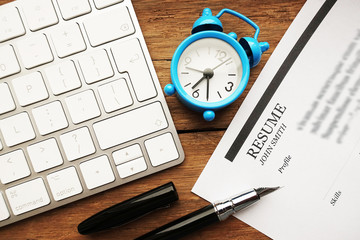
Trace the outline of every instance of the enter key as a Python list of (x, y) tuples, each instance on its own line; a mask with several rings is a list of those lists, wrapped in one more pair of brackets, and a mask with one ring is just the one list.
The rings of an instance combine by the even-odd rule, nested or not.
[(124, 42), (117, 43), (110, 49), (114, 57), (118, 71), (121, 73), (128, 72), (133, 87), (137, 98), (140, 102), (155, 97), (157, 94), (150, 72), (138, 39), (131, 39), (131, 40)]

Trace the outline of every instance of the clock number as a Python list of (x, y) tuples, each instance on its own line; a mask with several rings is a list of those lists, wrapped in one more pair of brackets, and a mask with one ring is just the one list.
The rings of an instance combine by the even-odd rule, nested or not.
[(215, 56), (215, 58), (216, 58), (222, 62), (223, 62), (227, 55), (228, 54), (224, 51), (219, 50), (215, 51), (217, 52)]
[(199, 96), (199, 89), (198, 89), (192, 93), (192, 95), (194, 98), (198, 98)]
[(226, 83), (229, 85), (225, 87), (225, 90), (228, 92), (232, 91), (232, 89), (234, 85), (234, 84), (235, 83), (231, 82)]
[(185, 60), (185, 65), (187, 65), (191, 63), (192, 59), (190, 57), (186, 57)]

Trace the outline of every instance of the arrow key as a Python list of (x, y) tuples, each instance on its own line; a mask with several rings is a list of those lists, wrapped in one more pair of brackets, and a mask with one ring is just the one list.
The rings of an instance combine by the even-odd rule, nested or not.
[(177, 159), (179, 158), (179, 154), (176, 147), (174, 140), (171, 133), (166, 133), (159, 136), (149, 139), (145, 141), (145, 145), (147, 152), (148, 152), (151, 163), (154, 166), (158, 166)]
[(88, 189), (93, 189), (104, 185), (114, 181), (115, 179), (112, 169), (107, 156), (106, 155), (102, 155), (102, 156), (95, 158), (85, 162), (80, 163), (80, 168), (84, 178), (86, 185)]
[(142, 157), (143, 155), (139, 144), (135, 144), (130, 146), (116, 151), (112, 154), (116, 165), (119, 165), (126, 162)]
[(117, 166), (117, 169), (121, 178), (125, 178), (144, 171), (148, 168), (147, 167), (144, 157), (141, 157), (136, 159), (125, 163)]

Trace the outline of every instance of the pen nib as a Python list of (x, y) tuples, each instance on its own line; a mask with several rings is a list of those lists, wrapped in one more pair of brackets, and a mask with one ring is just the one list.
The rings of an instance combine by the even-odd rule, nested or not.
[(259, 197), (262, 197), (270, 193), (275, 191), (281, 187), (261, 187), (263, 188), (259, 188), (255, 189), (255, 190)]

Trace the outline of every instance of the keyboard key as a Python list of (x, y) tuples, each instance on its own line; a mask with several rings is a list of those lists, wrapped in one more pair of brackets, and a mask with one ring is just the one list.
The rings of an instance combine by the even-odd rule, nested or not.
[(12, 81), (13, 89), (14, 87), (15, 94), (21, 106), (26, 106), (31, 104), (45, 99), (49, 97), (48, 93), (43, 80), (42, 75), (38, 72), (33, 72), (33, 73), (22, 76), (17, 78)]
[(117, 169), (121, 178), (125, 178), (138, 173), (145, 171), (147, 168), (147, 166), (144, 158), (142, 157), (139, 158), (134, 160), (132, 160), (130, 161), (117, 166)]
[(25, 34), (25, 29), (23, 25), (22, 21), (17, 8), (13, 7), (14, 6), (8, 7), (2, 6), (0, 9), (0, 42), (3, 42), (8, 40)]
[(179, 155), (171, 133), (167, 133), (162, 135), (149, 139), (145, 141), (145, 146), (149, 156), (152, 165), (154, 166), (158, 166), (167, 162), (178, 159)]
[(93, 189), (104, 185), (114, 181), (115, 179), (112, 169), (107, 156), (103, 155), (94, 159), (84, 162), (80, 164), (80, 168), (85, 181), (86, 185), (88, 189)]
[(80, 67), (84, 77), (85, 81), (89, 84), (108, 78), (113, 76), (114, 74), (112, 67), (110, 63), (109, 58), (106, 51), (104, 50), (100, 50), (90, 54), (82, 56), (79, 60)]
[(25, 67), (25, 68), (30, 69), (52, 61), (54, 59), (46, 37), (44, 34), (37, 34), (30, 37), (22, 39), (17, 42), (18, 49), (20, 57)]
[(1, 101), (0, 108), (0, 114), (2, 114), (11, 111), (15, 109), (15, 104), (9, 89), (8, 85), (5, 83), (0, 83), (0, 103)]
[[(152, 166), (145, 144), (146, 140), (168, 132), (175, 133), (167, 107), (135, 14), (130, 0), (20, 0), (0, 6), (0, 228), (7, 225), (96, 193), (153, 173), (176, 163), (181, 159), (156, 167)], [(122, 54), (125, 60), (120, 59)]]
[(35, 138), (35, 135), (34, 130), (28, 115), (25, 111), (21, 113), (17, 114), (4, 119), (0, 120), (0, 128), (5, 142), (7, 146), (11, 147)]
[(105, 111), (109, 113), (131, 105), (133, 104), (133, 101), (127, 85), (125, 79), (119, 79), (106, 84), (102, 85), (98, 87), (98, 91), (104, 107)]
[(139, 144), (135, 144), (130, 146), (116, 151), (112, 153), (115, 164), (118, 165), (129, 161), (132, 160), (142, 157), (143, 155)]
[(84, 22), (84, 26), (91, 45), (95, 47), (108, 42), (133, 34), (135, 30), (127, 8), (123, 7), (117, 7), (102, 13), (91, 18), (86, 19)]
[(5, 184), (12, 182), (30, 175), (30, 170), (27, 163), (26, 159), (22, 150), (16, 150), (14, 151), (0, 156), (0, 178), (2, 183)]
[(21, 214), (50, 204), (50, 199), (43, 181), (42, 178), (36, 178), (36, 179), (17, 185), (6, 190), (5, 191), (12, 210), (15, 215), (19, 215)]
[(50, 174), (47, 177), (48, 182), (53, 196), (56, 201), (59, 201), (70, 197), (79, 194), (83, 191), (78, 175), (75, 168), (74, 167), (70, 167)]
[(97, 9), (101, 9), (112, 5), (118, 3), (122, 2), (124, 0), (94, 0), (95, 5)]
[(31, 145), (27, 147), (28, 153), (33, 167), (36, 172), (41, 172), (48, 169), (61, 165), (63, 161), (61, 154), (55, 139), (53, 138), (47, 140)]
[(46, 68), (44, 71), (45, 74), (49, 83), (51, 89), (54, 94), (57, 95), (73, 90), (77, 88), (81, 87), (81, 84), (78, 73), (76, 69), (73, 61), (67, 60), (69, 61), (64, 61), (59, 64)]
[(9, 45), (3, 45), (5, 46), (0, 46), (0, 79), (14, 74), (20, 72), (20, 67), (14, 51), (13, 47)]
[(91, 10), (88, 0), (70, 0), (72, 1), (66, 0), (57, 0), (62, 16), (65, 20), (67, 20), (86, 14), (90, 12)]
[[(57, 55), (61, 58), (80, 52), (85, 50), (86, 46), (81, 32), (77, 23), (67, 23), (69, 24), (64, 24), (59, 27), (55, 28), (51, 33), (51, 38), (54, 44)], [(71, 1), (65, 0), (69, 2), (73, 2), (73, 0)]]
[(70, 114), (71, 120), (72, 118), (73, 123), (77, 124), (96, 117), (100, 115), (100, 111), (96, 100), (94, 94), (92, 90), (88, 90), (83, 92), (70, 96), (65, 99), (66, 104)]
[(10, 214), (7, 207), (2, 194), (0, 191), (0, 222), (9, 218), (10, 216)]
[(131, 80), (132, 85), (135, 91), (137, 99), (140, 101), (144, 101), (151, 98), (155, 97), (157, 94), (150, 72), (138, 40), (137, 39), (133, 39), (128, 41), (115, 44), (111, 49), (113, 55), (116, 63), (117, 68), (119, 72), (128, 72)]
[(87, 127), (83, 127), (83, 128), (78, 129), (61, 135), (60, 138), (65, 154), (68, 160), (69, 161), (73, 161), (88, 155), (95, 153), (96, 150), (89, 131)]
[(41, 29), (55, 24), (58, 23), (58, 19), (51, 0), (27, 0), (22, 2), (23, 6), (23, 10), (28, 24), (31, 31), (36, 31)]
[(32, 112), (37, 127), (41, 135), (45, 135), (56, 131), (67, 127), (68, 123), (63, 109), (60, 102), (59, 101), (55, 101), (41, 106), (33, 109)]
[(94, 130), (101, 149), (105, 150), (109, 148), (143, 136), (160, 130), (169, 127), (161, 105), (158, 101), (154, 103), (150, 104), (110, 118), (93, 124)]

